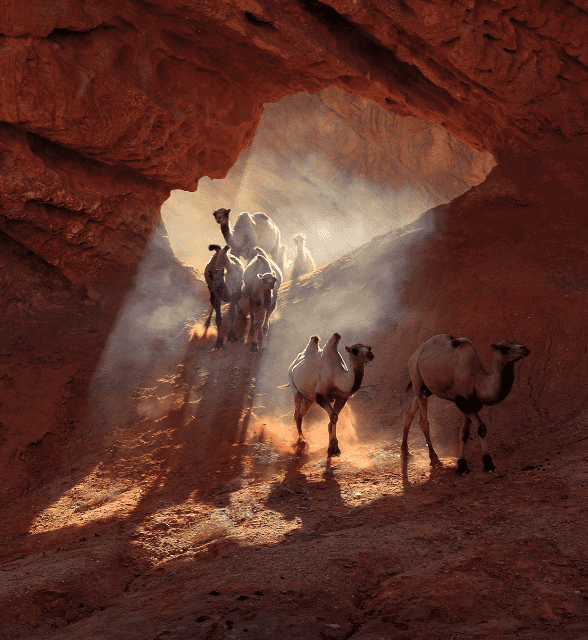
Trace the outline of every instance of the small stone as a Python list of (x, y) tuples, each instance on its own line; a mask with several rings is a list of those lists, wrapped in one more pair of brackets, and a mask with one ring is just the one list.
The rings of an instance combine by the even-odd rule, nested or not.
[(101, 298), (101, 294), (96, 291), (92, 289), (88, 289), (87, 292), (88, 298), (91, 300), (97, 301)]

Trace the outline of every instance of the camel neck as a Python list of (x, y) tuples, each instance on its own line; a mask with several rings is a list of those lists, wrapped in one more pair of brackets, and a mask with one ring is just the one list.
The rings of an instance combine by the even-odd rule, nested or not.
[(497, 404), (506, 398), (511, 391), (514, 380), (514, 362), (505, 363), (496, 357), (491, 372), (486, 374), (483, 386), (477, 394), (480, 401), (487, 405)]
[(508, 362), (504, 367), (502, 371), (501, 382), (498, 392), (497, 398), (495, 403), (499, 403), (507, 397), (511, 390), (514, 382), (514, 362)]
[(358, 391), (361, 386), (363, 380), (364, 374), (364, 365), (359, 365), (352, 368), (353, 376), (353, 381), (352, 386), (349, 392), (349, 396), (351, 396)]
[(264, 288), (264, 306), (266, 309), (270, 306), (272, 298), (272, 292), (270, 289)]
[(223, 222), (220, 224), (220, 228), (226, 243), (228, 244), (230, 239), (232, 236), (232, 232), (230, 226), (228, 222)]

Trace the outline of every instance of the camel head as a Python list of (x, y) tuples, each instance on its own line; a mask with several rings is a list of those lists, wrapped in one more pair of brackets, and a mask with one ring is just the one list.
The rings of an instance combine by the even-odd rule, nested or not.
[(525, 346), (520, 344), (516, 344), (510, 341), (506, 340), (496, 344), (493, 343), (489, 345), (495, 353), (503, 362), (515, 362), (529, 355), (532, 352)]
[(345, 349), (350, 355), (351, 364), (363, 364), (367, 362), (371, 362), (374, 358), (374, 356), (371, 350), (371, 347), (359, 343), (351, 346), (352, 347), (345, 346)]
[(296, 233), (292, 238), (294, 242), (297, 246), (300, 245), (304, 245), (305, 241), (305, 235), (302, 233)]
[(221, 208), (213, 212), (213, 216), (218, 224), (228, 224), (229, 218), (230, 209)]
[(273, 290), (276, 282), (278, 278), (272, 273), (267, 273), (265, 274), (257, 274), (257, 277), (261, 280), (263, 284), (265, 289), (269, 289)]

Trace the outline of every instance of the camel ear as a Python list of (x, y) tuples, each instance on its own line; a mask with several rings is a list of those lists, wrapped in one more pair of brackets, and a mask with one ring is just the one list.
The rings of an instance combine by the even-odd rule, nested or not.
[(490, 346), (493, 351), (495, 351), (499, 349), (499, 346), (497, 344), (491, 343)]
[(345, 346), (345, 350), (349, 353), (351, 353), (351, 349), (347, 346)]
[(264, 277), (260, 274), (257, 274), (258, 279), (262, 280), (263, 278)]

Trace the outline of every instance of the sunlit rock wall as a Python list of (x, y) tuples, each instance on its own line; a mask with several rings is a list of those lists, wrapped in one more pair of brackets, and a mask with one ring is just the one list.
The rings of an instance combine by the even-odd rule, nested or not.
[(201, 179), (197, 192), (174, 191), (161, 209), (172, 244), (179, 258), (201, 270), (209, 257), (208, 243), (224, 241), (211, 213), (220, 207), (231, 208), (233, 222), (240, 211), (265, 211), (278, 224), (291, 259), (295, 252), (292, 234), (302, 231), (316, 263), (321, 265), (388, 231), (412, 220), (428, 209), (451, 200), (484, 179), (495, 163), (491, 154), (474, 150), (434, 123), (395, 116), (371, 101), (333, 87), (315, 95), (298, 94), (266, 106), (254, 142), (240, 157), (223, 180)]

